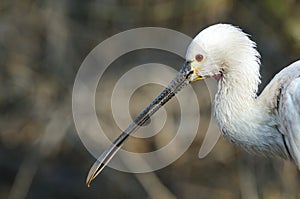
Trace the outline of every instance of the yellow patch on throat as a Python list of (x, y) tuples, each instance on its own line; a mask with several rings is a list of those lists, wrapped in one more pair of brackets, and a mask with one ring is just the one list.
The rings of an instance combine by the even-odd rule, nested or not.
[(190, 82), (194, 82), (205, 79), (206, 78), (202, 76), (198, 76), (198, 71), (200, 70), (192, 66), (191, 67), (193, 71), (193, 76), (197, 76)]

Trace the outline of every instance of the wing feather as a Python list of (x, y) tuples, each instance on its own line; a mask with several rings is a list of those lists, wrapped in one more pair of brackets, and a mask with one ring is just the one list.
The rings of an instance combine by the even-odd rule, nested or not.
[(282, 95), (280, 99), (280, 104), (278, 109), (282, 127), (286, 143), (291, 156), (297, 165), (300, 170), (300, 76), (291, 81), (282, 92)]

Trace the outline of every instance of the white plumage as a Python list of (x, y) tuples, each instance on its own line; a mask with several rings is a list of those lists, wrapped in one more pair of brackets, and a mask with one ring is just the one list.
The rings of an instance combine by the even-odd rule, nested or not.
[(257, 96), (258, 85), (260, 84), (260, 56), (256, 49), (256, 44), (250, 40), (247, 34), (243, 33), (241, 29), (227, 24), (218, 24), (209, 27), (200, 32), (194, 39), (188, 47), (186, 57), (186, 62), (176, 78), (170, 84), (120, 135), (103, 153), (93, 165), (87, 177), (86, 183), (89, 185), (103, 169), (119, 150), (130, 135), (138, 130), (156, 111), (173, 97), (178, 92), (187, 85), (192, 82), (210, 77), (218, 80), (217, 84), (218, 90), (214, 100), (215, 116), (220, 129), (226, 138), (250, 152), (266, 155), (279, 156), (286, 159), (290, 159), (294, 161), (300, 170), (300, 61), (295, 62), (278, 73), (262, 92), (260, 96)]
[[(240, 29), (228, 24), (216, 24), (205, 29), (197, 35), (189, 47), (186, 56), (187, 59), (200, 77), (218, 77), (218, 90), (214, 100), (215, 112), (215, 116), (220, 129), (226, 138), (250, 152), (267, 155), (277, 155), (284, 158), (293, 160), (300, 169), (300, 61), (295, 62), (278, 73), (262, 92), (260, 96), (256, 94), (260, 81), (259, 66), (260, 68), (259, 54), (255, 48), (255, 43), (244, 33)], [(199, 53), (204, 55), (203, 61), (199, 62), (193, 58)]]

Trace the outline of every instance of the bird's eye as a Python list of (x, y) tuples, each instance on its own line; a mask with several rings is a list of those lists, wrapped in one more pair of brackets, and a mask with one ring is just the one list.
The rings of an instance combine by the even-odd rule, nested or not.
[(199, 62), (201, 62), (203, 59), (203, 55), (201, 54), (197, 54), (195, 57), (195, 59)]

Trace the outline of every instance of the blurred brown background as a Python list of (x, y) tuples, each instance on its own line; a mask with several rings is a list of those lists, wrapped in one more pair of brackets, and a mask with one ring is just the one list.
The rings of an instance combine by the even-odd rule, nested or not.
[[(109, 0), (93, 1), (63, 0), (59, 1), (43, 0), (6, 1), (2, 0), (0, 4), (0, 122), (0, 198), (18, 199), (29, 198), (157, 198), (276, 198), (300, 198), (300, 176), (295, 166), (289, 162), (278, 159), (263, 158), (246, 154), (222, 138), (208, 156), (204, 159), (198, 159), (198, 153), (210, 116), (210, 99), (203, 99), (199, 92), (199, 98), (202, 118), (196, 139), (188, 150), (182, 157), (169, 166), (153, 173), (135, 175), (121, 172), (108, 168), (96, 179), (91, 188), (85, 187), (85, 178), (94, 159), (83, 146), (74, 127), (71, 108), (71, 96), (74, 79), (81, 63), (89, 52), (102, 41), (115, 34), (133, 28), (150, 26), (170, 28), (193, 37), (201, 30), (209, 25), (221, 22), (240, 26), (255, 41), (262, 56), (262, 83), (260, 91), (272, 77), (283, 67), (300, 58), (300, 2), (296, 0), (188, 0), (184, 1), (158, 0)], [(162, 56), (159, 51), (145, 51), (121, 58), (116, 65), (129, 66), (155, 61), (162, 61), (179, 69), (184, 60), (170, 55)], [(133, 116), (149, 102), (143, 98), (152, 99), (163, 87), (156, 87), (156, 94), (143, 91), (137, 92), (130, 107)], [(119, 71), (112, 69), (107, 73), (104, 86), (113, 84), (114, 78)], [(101, 117), (105, 120), (107, 125), (113, 124), (110, 117), (106, 118), (105, 113)], [(199, 82), (194, 85), (195, 89), (203, 87), (203, 83)], [(138, 109), (133, 105), (140, 101), (144, 103)], [(97, 106), (102, 110), (100, 98)]]

